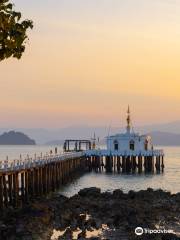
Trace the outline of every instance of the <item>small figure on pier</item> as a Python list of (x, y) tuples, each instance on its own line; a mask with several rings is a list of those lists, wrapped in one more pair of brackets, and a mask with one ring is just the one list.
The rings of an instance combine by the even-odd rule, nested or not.
[(57, 147), (55, 147), (55, 155), (57, 155), (58, 151)]

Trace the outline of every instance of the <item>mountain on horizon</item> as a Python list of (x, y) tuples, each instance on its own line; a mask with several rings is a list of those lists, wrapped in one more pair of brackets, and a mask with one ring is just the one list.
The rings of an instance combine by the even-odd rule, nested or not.
[(154, 131), (149, 133), (153, 140), (153, 144), (155, 145), (168, 146), (180, 146), (180, 134), (171, 133), (167, 132)]
[[(156, 131), (148, 133), (152, 138), (154, 146), (158, 145), (161, 146), (180, 146), (180, 134), (177, 134), (165, 132), (154, 132)], [(58, 139), (60, 140), (55, 140), (47, 142), (46, 145), (62, 145), (64, 141), (63, 139)], [(101, 139), (100, 140), (100, 144), (104, 145), (106, 142), (105, 138)]]
[(36, 142), (28, 137), (28, 136), (21, 132), (9, 131), (10, 132), (5, 132), (1, 135), (0, 136), (0, 145), (36, 145)]
[[(63, 140), (67, 138), (84, 138), (91, 139), (93, 136), (95, 132), (98, 138), (103, 139), (110, 134), (114, 134), (120, 132), (124, 132), (125, 130), (124, 128), (112, 127), (110, 128), (110, 132), (107, 126), (87, 126), (83, 125), (85, 126), (73, 126), (64, 128), (54, 129), (32, 128), (18, 128), (13, 130), (22, 132), (30, 137), (30, 138), (35, 139), (37, 144), (45, 144), (48, 142)], [(141, 126), (134, 127), (135, 131), (135, 132), (139, 132), (143, 134), (146, 133), (152, 133), (153, 136), (154, 134), (154, 142), (158, 139), (160, 139), (157, 141), (159, 145), (159, 141), (160, 140), (164, 142), (165, 140), (161, 138), (166, 138), (168, 137), (174, 144), (174, 141), (179, 145), (178, 136), (176, 135), (180, 134), (180, 121), (175, 122), (149, 125)], [(0, 130), (0, 134), (1, 134), (6, 131), (10, 131), (12, 129), (1, 128)], [(169, 144), (171, 144), (170, 141)]]

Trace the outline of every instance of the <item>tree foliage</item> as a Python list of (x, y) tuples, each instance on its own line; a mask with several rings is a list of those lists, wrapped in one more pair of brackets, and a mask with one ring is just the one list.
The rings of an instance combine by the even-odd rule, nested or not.
[(30, 20), (26, 20), (20, 21), (21, 19), (21, 13), (13, 10), (14, 5), (8, 1), (10, 0), (0, 0), (0, 61), (10, 57), (16, 57), (14, 58), (20, 59), (22, 55), (22, 54), (25, 50), (25, 46), (27, 38), (27, 29), (32, 29), (33, 27), (33, 22)]

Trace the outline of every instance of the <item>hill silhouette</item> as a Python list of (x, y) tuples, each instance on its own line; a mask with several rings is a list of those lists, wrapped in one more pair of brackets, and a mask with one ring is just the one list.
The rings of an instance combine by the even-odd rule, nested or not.
[(28, 136), (23, 133), (19, 132), (11, 131), (7, 132), (6, 132), (1, 135), (0, 136), (0, 145), (36, 145), (36, 142), (28, 137)]

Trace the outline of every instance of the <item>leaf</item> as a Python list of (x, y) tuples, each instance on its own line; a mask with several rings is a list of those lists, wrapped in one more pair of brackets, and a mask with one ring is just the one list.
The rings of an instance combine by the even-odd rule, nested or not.
[(7, 0), (0, 0), (0, 61), (1, 61), (12, 56), (18, 59), (20, 59), (22, 55), (22, 54), (25, 50), (25, 41), (28, 37), (26, 33), (28, 29), (32, 29), (33, 27), (33, 22), (30, 20), (24, 20), (20, 22), (22, 16), (20, 12), (17, 12), (13, 10), (14, 5)]

